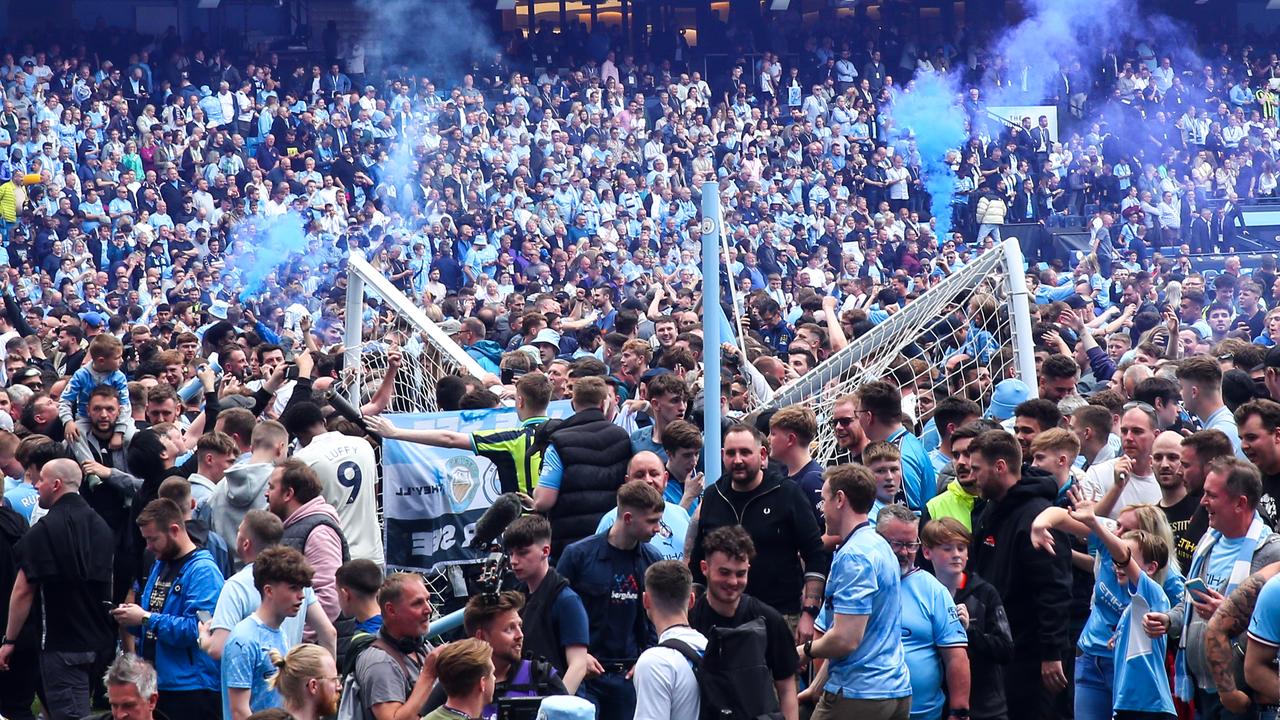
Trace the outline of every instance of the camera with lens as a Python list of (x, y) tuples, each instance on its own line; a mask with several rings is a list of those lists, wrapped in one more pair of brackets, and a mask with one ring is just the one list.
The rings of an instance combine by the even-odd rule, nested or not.
[(510, 567), (509, 559), (502, 551), (492, 551), (482, 564), (481, 572), (474, 582), (476, 593), (487, 596), (495, 596), (503, 590), (513, 587), (515, 579)]

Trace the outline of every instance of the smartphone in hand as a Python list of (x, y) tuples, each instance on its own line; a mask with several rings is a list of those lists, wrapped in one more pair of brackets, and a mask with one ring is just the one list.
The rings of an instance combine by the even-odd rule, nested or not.
[(1194, 578), (1185, 582), (1184, 588), (1187, 592), (1202, 595), (1208, 595), (1208, 588), (1203, 579), (1198, 578)]

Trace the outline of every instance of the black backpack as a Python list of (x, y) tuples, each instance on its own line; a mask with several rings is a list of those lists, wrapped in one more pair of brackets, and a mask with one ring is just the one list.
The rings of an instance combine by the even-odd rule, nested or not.
[(701, 654), (685, 642), (670, 639), (658, 645), (679, 651), (693, 666), (698, 683), (701, 702), (700, 720), (782, 720), (783, 716), (776, 693), (773, 676), (765, 662), (767, 647), (767, 629), (764, 617), (758, 617), (735, 628), (719, 627), (710, 630), (705, 653)]

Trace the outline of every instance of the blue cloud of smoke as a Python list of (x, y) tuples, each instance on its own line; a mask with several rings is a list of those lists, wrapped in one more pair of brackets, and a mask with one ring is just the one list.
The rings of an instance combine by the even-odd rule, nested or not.
[(233, 236), (244, 243), (246, 250), (230, 258), (228, 263), (240, 277), (241, 287), (240, 298), (242, 302), (262, 291), (269, 276), (296, 256), (304, 254), (307, 250), (307, 240), (304, 217), (295, 212), (291, 211), (282, 215), (269, 219), (256, 218), (243, 221), (233, 229)]
[[(500, 50), (490, 30), (490, 18), (469, 0), (360, 0), (357, 6), (369, 16), (368, 31), (362, 42), (373, 60), (397, 69), (406, 68), (413, 76), (430, 78), (435, 84), (437, 93), (447, 97), (452, 88), (460, 84), (464, 75), (472, 72), (475, 65), (489, 63)], [(423, 127), (409, 128), (389, 154), (383, 168), (385, 183), (395, 187), (400, 194), (419, 172), (416, 154)], [(480, 78), (476, 77), (474, 82), (480, 87)]]
[[(1073, 80), (1086, 87), (1092, 83), (1105, 49), (1112, 48), (1118, 52), (1131, 40), (1157, 48), (1161, 56), (1171, 56), (1176, 69), (1200, 68), (1204, 63), (1195, 52), (1194, 35), (1188, 27), (1163, 15), (1138, 8), (1137, 0), (1092, 0), (1085, 5), (1076, 0), (1024, 0), (1025, 19), (995, 34), (991, 52), (1008, 60), (1004, 84), (989, 76), (978, 83), (984, 103), (989, 106), (1037, 104), (1048, 95), (1062, 67), (1071, 70), (1078, 60)], [(922, 179), (932, 198), (932, 211), (939, 214), (938, 228), (941, 233), (950, 227), (950, 204), (954, 197), (954, 175), (946, 159), (948, 151), (962, 146), (968, 134), (966, 112), (959, 100), (966, 89), (955, 69), (949, 76), (929, 75), (919, 76), (912, 87), (894, 96), (891, 139), (901, 150), (904, 136), (912, 135), (919, 149)], [(1123, 139), (1133, 138), (1132, 148), (1146, 135), (1142, 122), (1135, 117), (1112, 114), (1110, 131)], [(988, 126), (994, 138), (1001, 128)], [(1059, 128), (1069, 118), (1059, 118)]]
[(937, 74), (921, 75), (903, 91), (894, 96), (891, 115), (893, 124), (890, 134), (898, 153), (908, 149), (912, 138), (915, 142), (915, 150), (919, 153), (922, 183), (931, 197), (931, 214), (938, 215), (938, 233), (947, 232), (952, 227), (951, 207), (955, 197), (956, 176), (947, 161), (947, 152), (963, 144), (967, 136), (964, 112), (957, 102), (956, 79), (952, 76)]

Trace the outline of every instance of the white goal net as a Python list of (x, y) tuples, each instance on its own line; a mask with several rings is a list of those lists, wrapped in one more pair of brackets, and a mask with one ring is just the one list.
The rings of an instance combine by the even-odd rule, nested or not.
[(470, 375), (480, 378), (484, 373), (479, 365), (407, 296), (391, 284), (381, 273), (362, 258), (350, 257), (348, 267), (346, 350), (341, 386), (345, 396), (355, 404), (367, 402), (379, 388), (388, 367), (389, 350), (399, 348), (402, 359), (396, 378), (393, 398), (386, 412), (405, 413), (438, 411), (435, 394), (437, 380), (448, 375)]
[(814, 459), (824, 465), (835, 457), (837, 450), (830, 418), (835, 401), (867, 382), (891, 378), (908, 397), (903, 410), (914, 417), (918, 428), (927, 425), (934, 402), (951, 395), (962, 395), (987, 408), (994, 384), (1007, 377), (1019, 377), (1036, 392), (1033, 346), (1023, 259), (1016, 239), (1010, 239), (981, 255), (854, 340), (810, 372), (779, 389), (762, 409), (779, 408), (799, 402), (816, 410), (819, 432)]

